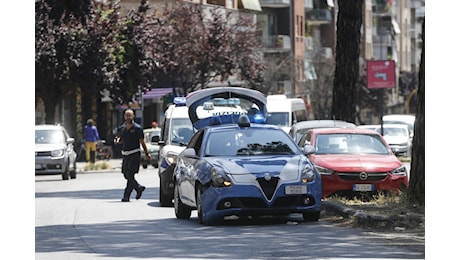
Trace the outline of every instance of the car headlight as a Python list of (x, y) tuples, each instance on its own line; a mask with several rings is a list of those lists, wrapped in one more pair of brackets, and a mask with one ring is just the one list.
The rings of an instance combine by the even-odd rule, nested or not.
[(332, 170), (321, 166), (315, 165), (316, 168), (321, 175), (331, 175), (335, 172)]
[(165, 157), (166, 160), (169, 165), (173, 165), (173, 164), (177, 163), (177, 161), (178, 155), (174, 153), (167, 153)]
[(310, 164), (306, 164), (302, 171), (302, 183), (305, 183), (313, 181), (315, 178), (315, 174), (313, 170), (313, 169)]
[(54, 150), (51, 152), (51, 156), (54, 157), (62, 157), (64, 154), (65, 150), (63, 149), (57, 149), (59, 150)]
[(228, 187), (232, 185), (232, 183), (230, 179), (224, 172), (222, 169), (213, 167), (210, 172), (211, 174), (212, 185), (216, 187)]
[(406, 176), (407, 174), (407, 170), (405, 166), (401, 166), (389, 172), (393, 175), (398, 176)]

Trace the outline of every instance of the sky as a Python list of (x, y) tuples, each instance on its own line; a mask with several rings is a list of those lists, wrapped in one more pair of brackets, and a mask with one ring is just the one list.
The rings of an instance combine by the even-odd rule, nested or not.
[[(29, 175), (33, 167), (33, 135), (32, 131), (34, 122), (34, 7), (29, 0), (26, 4), (19, 5), (14, 1), (7, 1), (1, 4), (3, 13), (0, 17), (2, 37), (0, 44), (3, 64), (1, 73), (2, 101), (4, 112), (3, 126), (1, 132), (4, 142), (1, 154), (2, 170), (2, 206), (1, 227), (3, 241), (8, 241), (7, 245), (3, 244), (1, 254), (14, 255), (16, 259), (34, 259), (35, 228), (34, 209), (34, 177)], [(456, 198), (458, 188), (459, 170), (452, 164), (457, 158), (456, 147), (459, 143), (454, 131), (446, 130), (440, 133), (444, 126), (456, 126), (457, 106), (460, 99), (457, 95), (456, 87), (460, 87), (459, 80), (456, 76), (460, 74), (457, 63), (459, 59), (459, 37), (456, 31), (458, 13), (460, 5), (459, 1), (449, 1), (448, 7), (440, 1), (426, 1), (426, 64), (425, 68), (426, 84), (425, 118), (426, 172), (425, 176), (426, 190), (426, 259), (441, 259), (443, 254), (448, 258), (456, 253), (456, 239), (442, 239), (449, 234), (454, 235), (459, 228), (454, 210)]]

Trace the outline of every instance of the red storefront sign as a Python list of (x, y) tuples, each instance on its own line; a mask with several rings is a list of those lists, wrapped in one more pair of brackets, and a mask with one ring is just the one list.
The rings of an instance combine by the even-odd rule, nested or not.
[(368, 88), (393, 88), (396, 86), (395, 81), (395, 64), (394, 60), (379, 60), (377, 61), (373, 60), (371, 61), (367, 61), (367, 74)]

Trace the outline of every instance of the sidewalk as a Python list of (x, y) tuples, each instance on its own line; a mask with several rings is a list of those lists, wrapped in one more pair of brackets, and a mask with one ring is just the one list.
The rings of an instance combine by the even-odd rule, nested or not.
[(119, 170), (121, 169), (122, 159), (120, 158), (121, 159), (116, 159), (104, 160), (96, 161), (95, 165), (97, 166), (99, 165), (106, 164), (109, 166), (105, 169), (93, 170), (86, 170), (85, 172), (85, 167), (86, 167), (88, 163), (86, 162), (77, 162), (77, 172), (82, 173), (90, 172), (103, 171), (110, 171)]

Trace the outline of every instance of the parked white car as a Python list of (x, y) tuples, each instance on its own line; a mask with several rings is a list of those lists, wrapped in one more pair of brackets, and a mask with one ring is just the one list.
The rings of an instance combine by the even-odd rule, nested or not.
[[(383, 137), (392, 150), (396, 155), (402, 155), (400, 154), (408, 155), (411, 153), (412, 139), (410, 136), (410, 132), (408, 126), (405, 124), (383, 124)], [(381, 129), (381, 125), (361, 125), (357, 128), (364, 128), (374, 130), (381, 134), (382, 134)]]
[(68, 133), (64, 127), (59, 125), (43, 125), (35, 125), (35, 175), (47, 175), (60, 174), (63, 180), (68, 180), (69, 178), (76, 179), (76, 153), (74, 149), (74, 138), (70, 137)]

